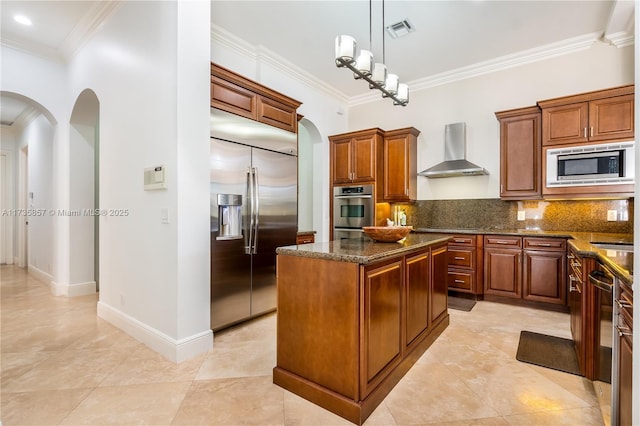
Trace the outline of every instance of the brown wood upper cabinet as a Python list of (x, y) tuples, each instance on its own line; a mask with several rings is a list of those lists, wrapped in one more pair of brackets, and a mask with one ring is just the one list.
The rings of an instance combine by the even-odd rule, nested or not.
[(374, 128), (329, 137), (330, 143), (330, 164), (332, 185), (354, 183), (374, 183), (378, 175), (378, 168), (381, 167), (383, 145), (382, 144), (384, 132), (378, 128)]
[(496, 116), (500, 123), (500, 198), (505, 199), (542, 199), (541, 158), (541, 112), (537, 106), (518, 109), (497, 112)]
[(385, 131), (379, 128), (375, 128), (335, 135), (329, 137), (330, 145), (330, 166), (331, 186), (355, 183), (374, 183), (376, 187), (376, 201), (398, 202), (415, 200), (417, 195), (417, 138), (420, 133), (417, 129), (410, 127), (389, 131)]
[(216, 108), (292, 132), (297, 133), (297, 108), (302, 104), (295, 100), (258, 83), (244, 77), (218, 65), (211, 63), (211, 107)]
[(624, 140), (634, 139), (634, 85), (619, 87), (537, 102), (542, 111), (542, 145), (546, 146)]
[(382, 184), (382, 192), (384, 201), (395, 202), (415, 200), (417, 195), (417, 138), (420, 133), (417, 129), (412, 127), (385, 132), (384, 136), (383, 151), (384, 178), (380, 181)]

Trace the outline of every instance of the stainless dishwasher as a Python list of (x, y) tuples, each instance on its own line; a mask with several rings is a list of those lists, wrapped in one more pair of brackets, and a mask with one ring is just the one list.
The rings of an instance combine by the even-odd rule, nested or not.
[(617, 306), (613, 303), (616, 292), (616, 278), (610, 270), (603, 264), (598, 262), (595, 270), (589, 273), (589, 283), (595, 287), (597, 314), (596, 341), (599, 347), (595, 354), (596, 378), (601, 389), (606, 389), (611, 399), (611, 424), (615, 425), (616, 410), (618, 397), (617, 392), (617, 367), (616, 362), (618, 358), (617, 351), (617, 341), (614, 337), (614, 318), (617, 318)]

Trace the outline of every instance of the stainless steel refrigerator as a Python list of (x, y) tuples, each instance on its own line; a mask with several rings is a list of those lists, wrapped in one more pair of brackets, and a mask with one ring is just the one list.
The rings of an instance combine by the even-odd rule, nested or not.
[(216, 331), (276, 309), (275, 251), (277, 247), (295, 244), (297, 231), (297, 135), (283, 130), (215, 109), (211, 109), (210, 167), (211, 249), (211, 329)]

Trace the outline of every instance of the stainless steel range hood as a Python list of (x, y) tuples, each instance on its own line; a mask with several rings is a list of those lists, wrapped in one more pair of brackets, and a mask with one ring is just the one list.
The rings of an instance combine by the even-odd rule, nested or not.
[(466, 160), (466, 123), (460, 122), (445, 125), (445, 161), (418, 173), (420, 175), (429, 178), (439, 178), (463, 176), (489, 175), (487, 170)]

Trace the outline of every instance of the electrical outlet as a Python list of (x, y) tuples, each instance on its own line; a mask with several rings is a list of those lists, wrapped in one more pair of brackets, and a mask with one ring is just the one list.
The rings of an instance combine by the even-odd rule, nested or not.
[(525, 211), (523, 210), (519, 210), (517, 213), (517, 220), (520, 221), (524, 221), (525, 219)]
[(607, 221), (617, 221), (617, 211), (615, 210), (608, 210), (607, 213)]

